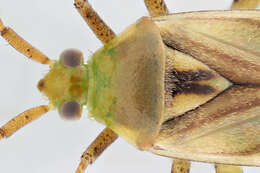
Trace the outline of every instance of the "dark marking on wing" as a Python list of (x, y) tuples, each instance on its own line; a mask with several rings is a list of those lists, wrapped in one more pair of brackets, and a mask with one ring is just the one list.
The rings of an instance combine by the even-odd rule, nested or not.
[(215, 77), (214, 76), (211, 72), (202, 70), (194, 71), (176, 71), (173, 69), (170, 70), (172, 71), (166, 72), (166, 80), (165, 78), (166, 86), (166, 92), (171, 93), (169, 94), (173, 97), (181, 93), (183, 93), (192, 94), (190, 93), (205, 95), (215, 92), (215, 89), (208, 85), (200, 84), (195, 82), (207, 80), (209, 80)]
[[(214, 88), (211, 87), (207, 85), (203, 85), (194, 83), (185, 83), (181, 86), (182, 88), (182, 92), (186, 93), (190, 93), (203, 94), (203, 95), (206, 94), (210, 94), (214, 92)], [(174, 94), (173, 92), (172, 94)]]
[(214, 78), (214, 76), (211, 72), (202, 70), (196, 71), (184, 71), (180, 72), (173, 70), (171, 71), (172, 75), (175, 75), (181, 82), (194, 81), (210, 80), (210, 79)]

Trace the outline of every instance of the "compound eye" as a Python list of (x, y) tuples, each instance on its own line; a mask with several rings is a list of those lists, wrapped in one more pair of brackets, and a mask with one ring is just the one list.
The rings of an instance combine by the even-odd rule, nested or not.
[(63, 51), (60, 56), (60, 59), (65, 66), (70, 67), (76, 67), (80, 65), (83, 61), (83, 55), (81, 51), (76, 49), (68, 49), (64, 51)]
[(65, 118), (63, 119), (72, 120), (79, 119), (81, 116), (81, 107), (79, 103), (75, 101), (70, 101), (66, 102), (62, 105), (60, 109), (60, 113), (61, 117)]

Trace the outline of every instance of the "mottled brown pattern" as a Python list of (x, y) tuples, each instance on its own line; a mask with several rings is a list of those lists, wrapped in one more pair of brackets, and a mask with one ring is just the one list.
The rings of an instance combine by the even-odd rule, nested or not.
[[(172, 97), (180, 93), (184, 93), (205, 94), (210, 94), (214, 92), (215, 90), (211, 86), (199, 84), (197, 83), (191, 83), (197, 81), (208, 80), (215, 76), (210, 73), (210, 72), (199, 70), (198, 72), (192, 71), (187, 71), (179, 72), (172, 69), (172, 71), (171, 72), (166, 74), (166, 78), (168, 78), (164, 81), (167, 81), (165, 85), (167, 85), (166, 90), (166, 91), (170, 90)], [(172, 86), (171, 85), (175, 86), (175, 87), (168, 89), (168, 86)]]
[(4, 125), (2, 126), (0, 131), (0, 135), (4, 135), (4, 137), (8, 137), (10, 136), (18, 130), (27, 124), (36, 119), (40, 117), (50, 110), (50, 107), (46, 105), (40, 105), (42, 106), (38, 106), (25, 111), (26, 112), (21, 113), (12, 119)]
[(24, 55), (30, 59), (31, 59), (42, 64), (50, 64), (51, 62), (51, 60), (45, 55), (40, 51), (34, 47), (26, 41), (21, 37), (13, 30), (11, 28), (5, 27), (1, 20), (0, 21), (0, 29), (1, 35), (11, 46)]
[(177, 159), (173, 160), (172, 165), (171, 173), (189, 173), (190, 171), (190, 162), (185, 160), (175, 160)]
[(108, 25), (105, 24), (105, 23), (94, 10), (88, 2), (87, 0), (74, 0), (74, 4), (78, 11), (97, 37), (99, 39), (104, 43), (106, 43), (113, 39), (116, 36), (114, 32), (110, 29)]
[(214, 78), (214, 76), (211, 72), (207, 71), (205, 71), (200, 69), (197, 71), (183, 71), (179, 72), (181, 71), (176, 71), (172, 70), (171, 73), (171, 74), (175, 76), (182, 82), (200, 81), (205, 80), (209, 80), (213, 78)]
[(76, 171), (76, 173), (83, 173), (87, 167), (87, 166), (91, 164), (102, 154), (105, 149), (109, 146), (117, 139), (118, 135), (108, 128), (105, 128), (99, 135), (91, 144), (86, 150), (81, 157), (81, 161)]
[[(173, 68), (173, 61), (174, 57), (170, 54), (171, 53), (167, 50), (172, 48), (166, 48), (166, 55), (165, 76), (165, 103), (166, 107), (172, 106), (172, 100), (176, 95), (184, 93), (187, 94), (193, 94), (204, 95), (211, 94), (216, 91), (210, 86), (197, 83), (193, 82), (206, 81), (212, 79), (216, 77), (212, 72), (200, 69), (186, 70), (188, 71), (177, 71), (179, 70)], [(192, 69), (192, 65), (191, 64), (191, 69)]]
[(169, 13), (168, 9), (164, 1), (165, 0), (144, 0), (146, 6), (149, 12), (152, 17), (165, 15)]
[[(177, 87), (175, 83), (178, 82), (178, 79), (173, 76), (170, 75), (171, 72), (173, 67), (173, 62), (171, 56), (170, 57), (168, 53), (166, 53), (165, 66), (165, 79), (164, 83), (165, 89), (165, 107), (169, 107), (172, 106), (172, 95), (171, 93), (172, 89)], [(165, 50), (167, 50), (166, 48)]]

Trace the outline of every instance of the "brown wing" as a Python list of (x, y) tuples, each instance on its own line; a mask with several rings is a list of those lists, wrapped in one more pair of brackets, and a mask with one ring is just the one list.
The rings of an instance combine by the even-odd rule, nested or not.
[(246, 87), (240, 86), (230, 89), (214, 99), (198, 108), (172, 120), (165, 122), (154, 145), (150, 150), (152, 152), (161, 155), (177, 158), (199, 161), (220, 163), (231, 164), (260, 166), (260, 87)]
[(212, 11), (210, 12), (197, 12), (176, 14), (153, 19), (160, 29), (164, 41), (167, 45), (190, 55), (206, 64), (226, 78), (236, 83), (242, 84), (255, 83), (260, 84), (260, 11)]
[(202, 62), (222, 76), (233, 83), (232, 87), (224, 91), (211, 100), (197, 108), (164, 123), (157, 139), (150, 151), (156, 154), (177, 158), (200, 161), (241, 165), (249, 165), (260, 166), (260, 11), (214, 11), (212, 12), (198, 12), (177, 14), (155, 18), (153, 19), (159, 27), (165, 44), (173, 49), (176, 49)]

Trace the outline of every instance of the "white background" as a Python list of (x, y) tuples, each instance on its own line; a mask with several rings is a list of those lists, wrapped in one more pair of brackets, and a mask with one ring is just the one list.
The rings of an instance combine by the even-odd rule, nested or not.
[[(74, 122), (66, 122), (60, 119), (57, 112), (50, 112), (38, 120), (20, 130), (11, 137), (7, 139), (0, 141), (0, 173), (16, 173), (20, 172), (33, 173), (73, 173), (79, 162), (80, 156), (85, 149), (104, 127), (94, 121), (90, 120), (85, 112), (80, 121)], [(6, 25), (10, 26), (31, 43), (53, 59), (58, 59), (60, 52), (65, 49), (73, 47), (80, 49), (84, 52), (86, 58), (102, 45), (95, 37), (74, 8), (73, 4), (73, 0), (11, 0), (0, 0), (0, 16)], [(27, 109), (42, 104), (47, 104), (48, 102), (38, 91), (36, 87), (37, 82), (48, 71), (48, 67), (34, 62), (27, 59), (22, 55), (18, 53), (9, 45), (4, 40), (0, 38), (0, 75), (1, 79), (0, 88), (0, 125), (2, 125), (14, 116)], [(112, 173), (131, 172), (170, 173), (171, 161), (170, 159), (137, 150), (122, 139), (118, 139), (92, 166), (88, 168), (88, 173), (95, 173), (114, 172)], [(115, 32), (118, 33), (142, 16), (149, 15), (142, 0), (89, 0), (92, 5)], [(165, 0), (171, 12), (177, 12), (203, 10), (228, 9), (232, 0)], [(191, 173), (213, 173), (214, 171), (212, 164), (193, 163)], [(245, 173), (260, 172), (260, 168), (245, 168)]]

